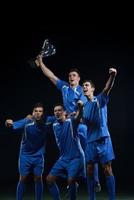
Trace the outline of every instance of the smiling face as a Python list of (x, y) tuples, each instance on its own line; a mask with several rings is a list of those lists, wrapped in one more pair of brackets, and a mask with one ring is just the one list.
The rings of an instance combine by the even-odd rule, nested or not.
[(72, 71), (70, 72), (68, 77), (70, 86), (75, 87), (75, 86), (79, 85), (80, 78), (79, 74), (75, 71)]
[(83, 84), (83, 89), (84, 95), (90, 98), (91, 97), (92, 97), (95, 89), (94, 84), (90, 81), (85, 81)]

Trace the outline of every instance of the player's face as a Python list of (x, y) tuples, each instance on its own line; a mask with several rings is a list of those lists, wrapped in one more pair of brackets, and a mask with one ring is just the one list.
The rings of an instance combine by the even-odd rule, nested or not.
[(34, 108), (32, 115), (35, 120), (41, 120), (43, 116), (44, 112), (43, 108), (41, 107), (36, 107), (38, 108)]
[(71, 86), (75, 86), (79, 85), (80, 77), (78, 73), (74, 71), (75, 72), (70, 72), (69, 75), (69, 82)]
[(65, 116), (65, 112), (62, 106), (56, 106), (54, 109), (54, 114), (57, 120), (62, 120)]
[(83, 91), (85, 96), (89, 96), (93, 94), (94, 90), (94, 86), (93, 88), (91, 84), (89, 83), (91, 82), (84, 82), (83, 85)]

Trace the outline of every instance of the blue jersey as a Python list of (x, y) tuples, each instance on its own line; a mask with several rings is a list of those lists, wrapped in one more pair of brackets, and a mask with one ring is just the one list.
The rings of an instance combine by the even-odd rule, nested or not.
[(66, 82), (59, 79), (58, 78), (56, 85), (58, 89), (62, 92), (63, 102), (65, 108), (68, 113), (70, 113), (74, 112), (78, 110), (77, 103), (78, 100), (82, 100), (84, 102), (88, 101), (87, 100), (83, 93), (82, 87), (79, 84), (78, 86), (74, 88), (70, 87), (69, 83)]
[(55, 121), (53, 124), (53, 128), (56, 140), (56, 142), (59, 148), (60, 152), (60, 157), (63, 158), (68, 159), (79, 158), (83, 156), (83, 152), (80, 144), (79, 141), (77, 134), (77, 125), (74, 119), (69, 118), (64, 121), (65, 122), (61, 122)]
[(100, 93), (99, 95), (93, 98), (93, 100), (89, 100), (85, 103), (83, 113), (84, 122), (87, 126), (88, 128), (87, 141), (90, 142), (98, 140), (102, 138), (102, 137), (106, 137), (110, 136), (107, 124), (107, 105), (109, 97), (104, 94), (105, 93)]
[(77, 129), (79, 140), (80, 138), (80, 143), (84, 152), (85, 152), (85, 150), (87, 142), (87, 126), (85, 124), (81, 123), (77, 126), (79, 127)]
[(16, 120), (13, 124), (13, 128), (14, 130), (21, 129), (22, 131), (22, 138), (20, 148), (20, 154), (27, 155), (43, 155), (45, 152), (45, 145), (47, 133), (47, 119), (46, 121), (45, 119), (46, 123), (44, 121), (42, 124), (38, 124), (36, 121), (25, 118), (24, 119), (17, 121)]

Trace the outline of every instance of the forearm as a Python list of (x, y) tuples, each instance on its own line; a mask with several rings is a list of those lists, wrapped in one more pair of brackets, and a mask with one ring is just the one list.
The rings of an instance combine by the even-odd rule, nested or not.
[(79, 124), (83, 116), (83, 108), (82, 108), (77, 112), (76, 116), (77, 114), (76, 119), (76, 120)]
[(115, 79), (115, 75), (114, 74), (110, 75), (110, 76), (106, 84), (105, 89), (108, 90), (112, 89), (112, 88), (114, 84)]
[(24, 119), (16, 121), (13, 122), (12, 126), (13, 130), (15, 130), (19, 129), (24, 128), (24, 126), (28, 123), (26, 122), (30, 120), (26, 118), (24, 118)]
[(56, 83), (58, 79), (55, 75), (43, 62), (41, 57), (37, 57), (37, 59), (39, 66), (41, 69), (44, 75), (48, 78), (56, 85)]
[(47, 68), (45, 64), (42, 62), (41, 64), (40, 62), (40, 67), (45, 76), (46, 76), (50, 79), (53, 79), (51, 78), (55, 75), (54, 74), (51, 70)]
[(103, 94), (104, 92), (107, 96), (108, 95), (114, 84), (115, 79), (117, 72), (117, 70), (113, 68), (110, 68), (109, 71), (110, 75), (108, 81), (107, 81), (104, 89), (103, 90)]
[(83, 116), (83, 103), (80, 99), (77, 103), (78, 105), (78, 110), (76, 114), (76, 118), (75, 116), (77, 122), (80, 123), (81, 120)]

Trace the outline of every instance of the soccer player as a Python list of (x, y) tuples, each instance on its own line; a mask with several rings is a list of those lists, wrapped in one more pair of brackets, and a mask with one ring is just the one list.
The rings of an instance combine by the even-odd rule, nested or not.
[[(80, 73), (78, 69), (74, 68), (73, 68), (69, 71), (68, 80), (69, 78), (69, 83), (66, 82), (61, 80), (48, 68), (46, 66), (43, 62), (42, 57), (41, 55), (38, 55), (36, 61), (37, 66), (40, 67), (45, 76), (48, 77), (51, 82), (61, 91), (63, 99), (63, 104), (65, 108), (68, 115), (68, 116), (73, 115), (76, 113), (78, 108), (77, 103), (78, 100), (82, 100), (85, 103), (87, 100), (83, 94), (82, 88), (79, 84), (80, 80)], [(101, 189), (101, 188), (98, 176), (98, 164), (95, 164), (94, 171), (95, 191), (100, 191)], [(79, 129), (83, 130), (83, 127), (82, 122), (78, 127), (78, 131), (79, 133)], [(85, 133), (85, 128), (84, 131), (83, 136)], [(82, 129), (81, 127), (82, 125)]]
[(45, 145), (47, 133), (47, 124), (44, 123), (44, 109), (42, 104), (41, 103), (37, 103), (33, 108), (32, 117), (27, 117), (18, 121), (14, 121), (11, 119), (7, 119), (5, 123), (8, 128), (12, 128), (14, 130), (19, 130), (21, 134), (22, 131), (22, 138), (20, 147), (19, 160), (18, 165), (20, 177), (19, 176), (19, 181), (17, 186), (16, 197), (17, 200), (21, 200), (23, 199), (23, 195), (25, 188), (25, 184), (29, 174), (31, 171), (34, 175), (35, 187), (35, 192), (36, 200), (40, 200), (42, 199), (43, 191), (43, 186), (42, 175), (44, 168), (44, 161)]
[(107, 105), (109, 98), (109, 93), (112, 88), (117, 72), (118, 71), (114, 68), (110, 68), (109, 71), (109, 78), (103, 90), (99, 95), (95, 96), (94, 97), (94, 92), (95, 88), (94, 84), (89, 80), (84, 81), (83, 85), (83, 89), (84, 93), (88, 100), (84, 106), (83, 115), (83, 119), (87, 126), (88, 130), (87, 137), (87, 141), (88, 143), (85, 150), (86, 161), (87, 165), (88, 187), (89, 198), (90, 200), (94, 200), (97, 198), (95, 197), (94, 184), (93, 171), (95, 163), (100, 161), (102, 165), (106, 179), (107, 189), (108, 187), (109, 200), (115, 200), (115, 179), (112, 170), (111, 161), (115, 158), (113, 149), (110, 135), (107, 124)]
[(84, 153), (81, 147), (78, 136), (77, 127), (80, 121), (80, 119), (82, 115), (82, 105), (78, 105), (80, 106), (79, 112), (75, 117), (71, 117), (71, 118), (66, 117), (66, 113), (64, 107), (60, 104), (59, 104), (54, 107), (54, 114), (56, 118), (56, 120), (53, 124), (53, 129), (56, 141), (60, 152), (60, 156), (52, 168), (47, 177), (47, 181), (49, 189), (50, 192), (54, 200), (61, 200), (60, 196), (59, 189), (56, 183), (57, 178), (60, 177), (67, 176), (67, 180), (69, 188), (68, 187), (69, 195), (69, 199), (72, 200), (76, 200), (77, 193), (76, 188), (76, 181), (80, 176), (84, 176), (85, 174), (85, 160)]

